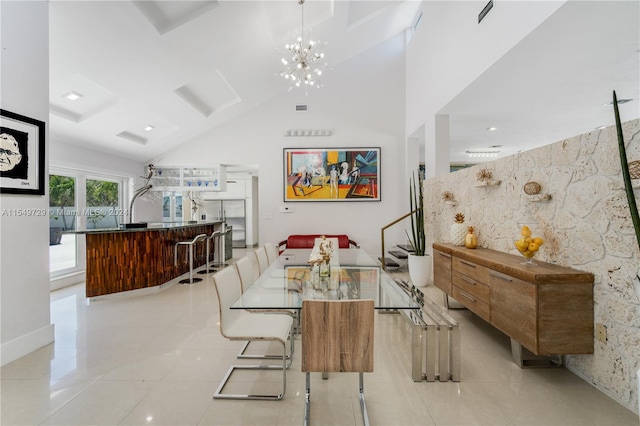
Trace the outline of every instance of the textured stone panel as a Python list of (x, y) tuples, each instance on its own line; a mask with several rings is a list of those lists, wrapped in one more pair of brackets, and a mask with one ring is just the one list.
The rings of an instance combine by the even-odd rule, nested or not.
[[(640, 366), (640, 251), (636, 241), (622, 178), (615, 127), (609, 127), (515, 155), (453, 173), (429, 179), (425, 195), (428, 210), (439, 213), (431, 216), (433, 233), (427, 235), (429, 245), (434, 241), (448, 241), (449, 228), (455, 212), (462, 211), (477, 228), (482, 246), (516, 254), (513, 242), (518, 234), (517, 222), (528, 213), (537, 220), (545, 242), (535, 258), (594, 273), (595, 322), (607, 325), (610, 339), (607, 343), (596, 342), (593, 355), (565, 356), (566, 365), (591, 381), (595, 386), (613, 396), (625, 405), (634, 409), (637, 405), (635, 372)], [(628, 160), (640, 160), (640, 119), (623, 123)], [(542, 192), (552, 194), (551, 201), (529, 202), (522, 185), (531, 180), (539, 181), (543, 188)], [(477, 188), (476, 173), (480, 168), (490, 168), (502, 184), (491, 188)], [(459, 203), (457, 207), (445, 206), (439, 196), (444, 189), (454, 192)], [(640, 181), (634, 181), (635, 198), (640, 198)]]

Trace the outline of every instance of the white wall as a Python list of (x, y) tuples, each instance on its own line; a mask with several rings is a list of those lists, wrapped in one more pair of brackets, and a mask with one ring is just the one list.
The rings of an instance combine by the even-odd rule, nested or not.
[(448, 146), (438, 148), (436, 144), (436, 114), (451, 100), (534, 29), (557, 10), (566, 1), (496, 1), (493, 8), (481, 23), (477, 24), (477, 16), (487, 2), (474, 1), (424, 1), (422, 8), (422, 19), (407, 48), (406, 81), (406, 133), (410, 135), (424, 125), (427, 177), (449, 172)]
[[(1, 269), (0, 273), (1, 321), (1, 364), (4, 365), (54, 340), (54, 328), (50, 323), (48, 229), (49, 223), (47, 215), (37, 216), (14, 216), (9, 213), (0, 216), (0, 249)], [(17, 2), (1, 1), (0, 5), (1, 59), (0, 105), (3, 109), (48, 123), (49, 91), (48, 70), (49, 66), (48, 37), (48, 2)], [(48, 192), (45, 196), (0, 194), (0, 210), (25, 209), (32, 211), (48, 211)], [(48, 138), (49, 130), (47, 123), (45, 136), (46, 146), (45, 158), (48, 165)], [(45, 182), (49, 179), (46, 173)]]
[(115, 175), (128, 178), (132, 178), (143, 175), (145, 164), (122, 157), (67, 143), (57, 139), (52, 139), (50, 153), (50, 165), (53, 166), (65, 167), (95, 173)]
[[(128, 210), (130, 194), (142, 185), (141, 176), (145, 173), (147, 163), (143, 163), (69, 143), (56, 139), (51, 139), (50, 166), (61, 167), (93, 173), (110, 175), (132, 180), (130, 185), (125, 188), (123, 209)], [(144, 197), (138, 198), (135, 203), (134, 216), (133, 220), (137, 222), (145, 221), (150, 222), (162, 222), (161, 197), (158, 193), (149, 193)], [(129, 219), (125, 216), (125, 221)]]
[[(404, 160), (404, 35), (402, 34), (324, 73), (325, 88), (311, 91), (306, 97), (303, 91), (288, 91), (283, 81), (283, 96), (254, 110), (164, 154), (160, 159), (160, 164), (195, 164), (210, 163), (259, 165), (259, 244), (276, 243), (295, 233), (346, 233), (370, 253), (380, 253), (380, 228), (407, 212), (409, 207), (406, 186)], [(312, 202), (286, 203), (296, 210), (292, 213), (279, 213), (279, 207), (283, 205), (283, 151), (284, 147), (381, 147), (381, 202)], [(332, 137), (284, 137), (285, 129), (332, 129)], [(386, 244), (405, 242), (404, 231), (400, 227), (385, 234)], [(295, 104), (304, 103), (309, 105), (308, 112), (295, 112)]]

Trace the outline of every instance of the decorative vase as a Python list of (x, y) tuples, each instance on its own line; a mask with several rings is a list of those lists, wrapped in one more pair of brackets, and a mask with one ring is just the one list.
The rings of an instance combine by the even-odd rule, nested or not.
[(528, 222), (519, 223), (520, 229), (520, 238), (514, 242), (516, 248), (527, 261), (521, 263), (524, 265), (534, 266), (533, 258), (536, 254), (541, 246), (543, 245), (544, 241), (541, 237), (534, 235), (536, 223), (528, 220)]
[(325, 261), (321, 263), (320, 262), (318, 269), (318, 274), (321, 279), (325, 279), (330, 277), (331, 275), (331, 269), (329, 261)]
[(475, 227), (471, 226), (467, 228), (468, 232), (466, 236), (465, 237), (464, 244), (466, 248), (471, 249), (475, 249), (477, 246), (477, 237), (474, 233), (474, 228)]
[(463, 246), (465, 241), (465, 237), (467, 233), (467, 228), (464, 222), (464, 214), (460, 213), (456, 213), (455, 218), (455, 223), (452, 224), (450, 230), (450, 239), (452, 244), (458, 246)]
[(426, 287), (430, 279), (432, 266), (431, 257), (427, 254), (420, 256), (409, 254), (408, 257), (408, 266), (410, 279), (412, 284), (417, 287)]

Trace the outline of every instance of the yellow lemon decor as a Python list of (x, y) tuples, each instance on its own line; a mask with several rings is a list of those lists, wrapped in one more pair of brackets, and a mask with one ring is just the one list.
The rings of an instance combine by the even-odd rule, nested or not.
[(539, 251), (539, 247), (543, 245), (544, 241), (541, 237), (532, 237), (532, 231), (527, 225), (523, 225), (521, 229), (521, 238), (515, 241), (515, 248), (529, 261), (522, 263), (528, 265), (535, 265), (532, 260), (535, 255), (535, 253)]

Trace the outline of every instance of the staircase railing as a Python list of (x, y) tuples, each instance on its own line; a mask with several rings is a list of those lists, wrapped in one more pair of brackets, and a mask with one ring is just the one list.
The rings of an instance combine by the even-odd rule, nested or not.
[(382, 255), (381, 257), (382, 269), (386, 271), (385, 256), (385, 250), (384, 231), (388, 228), (394, 225), (413, 214), (417, 211), (415, 210), (414, 210), (410, 212), (393, 221), (386, 225), (381, 228), (381, 243)]

